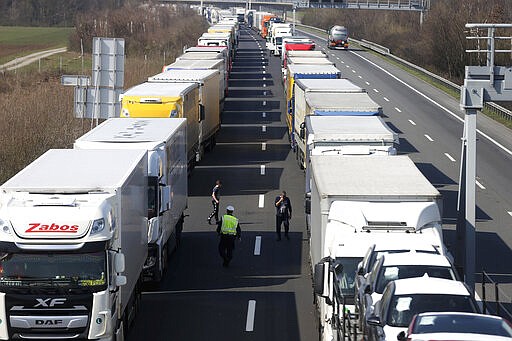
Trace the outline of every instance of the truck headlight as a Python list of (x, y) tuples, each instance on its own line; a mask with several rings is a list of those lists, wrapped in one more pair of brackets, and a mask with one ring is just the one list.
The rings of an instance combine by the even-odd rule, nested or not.
[(169, 117), (174, 118), (178, 117), (178, 113), (179, 114), (177, 109), (174, 109), (170, 111), (170, 113)]
[(105, 227), (105, 222), (104, 218), (99, 218), (101, 219), (94, 220), (92, 226), (91, 231), (91, 235), (101, 232)]

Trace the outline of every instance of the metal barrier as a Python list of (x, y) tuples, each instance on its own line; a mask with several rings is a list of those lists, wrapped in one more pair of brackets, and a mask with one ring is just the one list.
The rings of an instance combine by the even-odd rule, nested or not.
[[(349, 41), (354, 42), (359, 45), (366, 48), (388, 57), (403, 65), (413, 69), (419, 72), (433, 80), (459, 93), (460, 93), (462, 87), (446, 79), (414, 64), (392, 54), (389, 49), (383, 46), (363, 39), (361, 40), (349, 38)], [(488, 110), (494, 114), (508, 120), (512, 120), (512, 111), (505, 108), (493, 102), (484, 102), (484, 109)], [(315, 27), (296, 23), (296, 27), (303, 27), (321, 32), (327, 34), (325, 30)], [(326, 39), (321, 37), (319, 38)]]
[[(507, 319), (507, 320), (512, 321), (512, 314), (507, 308), (505, 304), (501, 299), (505, 296), (504, 294), (500, 295), (499, 284), (493, 280), (489, 274), (482, 270), (482, 293), (483, 313), (488, 314), (497, 315)], [(494, 302), (491, 303), (487, 301), (488, 297), (486, 287), (487, 284), (490, 284), (494, 292)], [(509, 305), (512, 303), (510, 298), (507, 297), (508, 301), (507, 304)]]

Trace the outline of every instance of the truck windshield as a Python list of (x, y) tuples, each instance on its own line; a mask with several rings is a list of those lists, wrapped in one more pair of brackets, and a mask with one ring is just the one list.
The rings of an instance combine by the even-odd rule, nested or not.
[(106, 251), (98, 251), (100, 252), (80, 253), (9, 253), (5, 252), (0, 254), (0, 287), (20, 288), (27, 287), (35, 287), (42, 286), (47, 287), (70, 288), (77, 288), (106, 287), (107, 283), (106, 274)]
[(341, 292), (345, 296), (354, 296), (355, 276), (358, 264), (362, 261), (362, 257), (345, 257), (341, 258), (336, 258), (335, 262), (341, 266), (336, 267), (336, 274), (337, 284)]

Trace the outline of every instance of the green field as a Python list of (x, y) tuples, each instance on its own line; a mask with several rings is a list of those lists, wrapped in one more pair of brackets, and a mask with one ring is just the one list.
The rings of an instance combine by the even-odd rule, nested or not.
[(37, 27), (26, 27), (4, 26), (0, 26), (0, 65), (17, 57), (43, 50), (59, 47), (63, 47), (68, 45), (68, 38), (75, 28)]

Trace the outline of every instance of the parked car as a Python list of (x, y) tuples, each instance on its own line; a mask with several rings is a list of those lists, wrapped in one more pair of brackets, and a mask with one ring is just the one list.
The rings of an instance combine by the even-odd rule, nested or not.
[[(367, 315), (367, 310), (371, 307), (370, 303), (379, 301), (387, 284), (394, 280), (417, 277), (421, 277), (425, 275), (435, 278), (442, 278), (450, 280), (458, 280), (455, 270), (446, 256), (438, 254), (418, 253), (414, 251), (410, 252), (382, 255), (375, 263), (370, 273), (364, 278), (364, 282), (359, 288), (356, 299), (359, 314), (363, 319), (360, 318), (360, 326)], [(370, 302), (366, 299), (371, 296)]]
[[(372, 341), (396, 340), (398, 334), (402, 331), (406, 331), (414, 315), (425, 312), (439, 312), (448, 311), (476, 313), (480, 313), (477, 303), (464, 283), (457, 281), (439, 278), (432, 278), (426, 275), (425, 276), (392, 281), (386, 286), (381, 299), (372, 306), (372, 312), (366, 317), (365, 340)], [(366, 295), (367, 299), (371, 301), (371, 295)]]
[(400, 341), (414, 341), (441, 340), (463, 341), (472, 340), (501, 341), (512, 340), (512, 327), (511, 323), (501, 317), (481, 314), (453, 312), (429, 312), (415, 315), (409, 325), (407, 332), (400, 332), (396, 338)]

